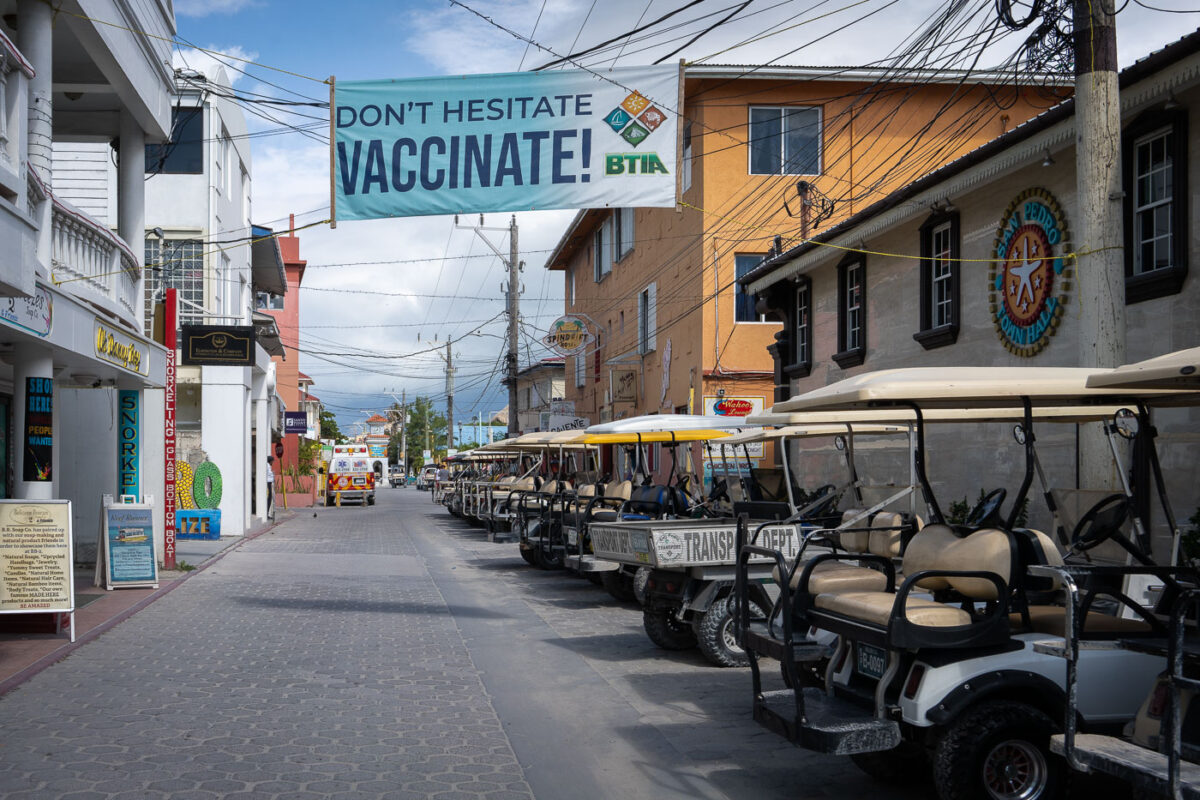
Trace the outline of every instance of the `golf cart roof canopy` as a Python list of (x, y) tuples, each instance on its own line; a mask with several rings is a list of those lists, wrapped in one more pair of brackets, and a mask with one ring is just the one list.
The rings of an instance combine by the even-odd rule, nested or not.
[[(850, 425), (855, 433), (862, 432), (863, 423), (907, 423), (915, 421), (916, 415), (912, 409), (902, 406), (891, 406), (865, 410), (852, 410), (828, 412), (795, 411), (778, 413), (773, 408), (747, 418), (747, 421), (764, 425), (811, 427), (811, 423), (823, 423), (829, 420), (837, 421), (843, 430)], [(996, 408), (942, 408), (922, 409), (923, 420), (928, 423), (949, 422), (995, 422), (1018, 421), (1023, 418), (1023, 410), (1017, 406)], [(1033, 419), (1040, 420), (1076, 423), (1109, 420), (1122, 405), (1078, 405), (1074, 406), (1037, 406), (1032, 409)]]
[(684, 443), (725, 438), (731, 435), (731, 430), (702, 429), (693, 430), (632, 432), (587, 433), (584, 440), (589, 444), (597, 445), (606, 444), (673, 443)]
[(661, 432), (676, 432), (702, 430), (722, 430), (746, 427), (745, 417), (734, 416), (676, 414), (654, 414), (628, 418), (590, 426), (585, 431), (589, 434), (619, 434)]
[(1200, 391), (1200, 347), (1170, 353), (1143, 361), (1123, 366), (1089, 377), (1087, 387), (1107, 389), (1171, 389)]
[(584, 433), (578, 429), (569, 431), (545, 432), (528, 433), (514, 439), (507, 440), (509, 449), (524, 451), (562, 448), (571, 450), (582, 449), (588, 447), (584, 442)]
[(858, 375), (812, 391), (775, 405), (773, 412), (852, 410), (911, 404), (915, 403), (924, 411), (931, 408), (1019, 408), (1027, 398), (1032, 406), (1084, 406), (1092, 404), (1112, 405), (1163, 395), (1157, 390), (1129, 389), (1109, 390), (1087, 387), (1088, 378), (1109, 371), (1083, 368), (1037, 367), (927, 367), (886, 370)]
[(722, 447), (740, 445), (787, 438), (800, 438), (845, 435), (849, 433), (858, 434), (904, 434), (909, 432), (908, 426), (863, 423), (851, 426), (843, 424), (800, 425), (744, 431), (720, 440), (717, 444)]

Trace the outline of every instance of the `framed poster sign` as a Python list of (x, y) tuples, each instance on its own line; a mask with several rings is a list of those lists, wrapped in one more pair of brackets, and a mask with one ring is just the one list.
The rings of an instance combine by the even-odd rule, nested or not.
[(0, 500), (0, 613), (71, 613), (70, 636), (74, 642), (74, 612), (73, 546), (71, 504), (66, 500)]
[(125, 587), (158, 587), (157, 566), (153, 534), (153, 506), (149, 504), (112, 504), (106, 496), (103, 512), (101, 557), (104, 562), (105, 587), (110, 590)]

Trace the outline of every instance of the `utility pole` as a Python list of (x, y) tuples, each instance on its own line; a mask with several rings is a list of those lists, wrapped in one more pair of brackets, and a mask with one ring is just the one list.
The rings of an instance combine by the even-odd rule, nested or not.
[[(1121, 155), (1120, 104), (1117, 68), (1115, 0), (1073, 0), (1077, 195), (1080, 220), (1078, 250), (1082, 252), (1075, 262), (1075, 278), (1080, 306), (1079, 366), (1114, 368), (1125, 361), (1124, 233)], [(1080, 429), (1080, 485), (1095, 489), (1116, 484), (1105, 439), (1097, 425), (1086, 425)]]
[(518, 402), (517, 376), (518, 368), (518, 334), (519, 310), (518, 273), (519, 269), (518, 254), (518, 229), (514, 213), (511, 218), (510, 227), (510, 256), (508, 261), (509, 273), (508, 300), (508, 334), (507, 373), (509, 381), (508, 386), (508, 436), (515, 436), (519, 430), (517, 410)]
[(452, 360), (452, 341), (446, 341), (446, 353), (444, 357), (446, 364), (446, 386), (447, 408), (447, 450), (452, 449), (454, 445), (454, 409), (453, 405), (454, 393), (454, 370)]
[[(507, 266), (509, 274), (506, 294), (508, 319), (508, 351), (506, 357), (506, 374), (509, 386), (508, 423), (508, 433), (510, 437), (516, 435), (519, 430), (517, 415), (517, 391), (516, 380), (518, 360), (519, 290), (518, 274), (523, 266), (519, 261), (518, 230), (515, 214), (511, 216), (509, 228), (484, 228), (482, 213), (479, 226), (459, 226), (457, 215), (455, 221), (456, 227), (471, 228)], [(509, 255), (506, 260), (497, 247), (483, 234), (484, 230), (508, 231), (510, 240)]]

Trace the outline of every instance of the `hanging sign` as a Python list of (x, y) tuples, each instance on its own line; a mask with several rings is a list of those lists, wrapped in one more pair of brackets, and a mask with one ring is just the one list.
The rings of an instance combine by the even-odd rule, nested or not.
[(1045, 189), (1033, 188), (1020, 193), (1006, 209), (993, 244), (993, 261), (989, 275), (989, 308), (998, 337), (1006, 349), (1019, 356), (1032, 357), (1043, 351), (1056, 331), (1068, 300), (1073, 270), (1064, 257), (1070, 249), (1069, 231), (1065, 214), (1054, 196)]
[(121, 390), (118, 395), (119, 422), (118, 433), (118, 495), (140, 495), (139, 469), (140, 465), (140, 429), (139, 418), (140, 393), (135, 390)]
[(157, 569), (153, 532), (153, 507), (148, 504), (111, 504), (111, 497), (105, 497), (103, 508), (101, 553), (99, 557), (103, 560), (106, 588), (111, 590), (115, 587), (158, 586)]
[(676, 164), (680, 69), (678, 65), (606, 69), (601, 73), (573, 70), (454, 76), (407, 80), (337, 82), (333, 113), (334, 204), (337, 218), (350, 220), (457, 213), (607, 207), (673, 207), (676, 203)]
[(53, 299), (48, 289), (39, 285), (31, 297), (18, 297), (6, 296), (0, 297), (0, 321), (12, 326), (32, 333), (43, 338), (49, 335), (53, 322)]
[(24, 454), (23, 480), (31, 482), (47, 482), (52, 480), (53, 426), (53, 380), (49, 378), (27, 377), (25, 397)]
[(637, 398), (638, 378), (638, 371), (634, 369), (615, 369), (610, 371), (611, 402), (615, 403), (628, 402), (636, 402)]
[(96, 318), (94, 322), (95, 352), (97, 358), (139, 375), (149, 375), (149, 349), (144, 341), (138, 341), (133, 335), (116, 329)]
[(305, 435), (308, 429), (307, 412), (296, 412), (284, 411), (284, 434), (294, 434)]
[[(719, 416), (742, 417), (763, 411), (765, 406), (765, 398), (761, 396), (708, 396), (704, 397), (704, 405), (705, 413)], [(722, 448), (718, 439), (711, 443), (712, 454), (719, 462), (722, 451), (730, 459), (734, 460), (743, 457), (742, 446)], [(760, 459), (765, 455), (763, 442), (754, 442), (745, 445), (749, 458)]]
[(223, 326), (186, 324), (182, 326), (182, 348), (181, 361), (183, 365), (252, 367), (255, 363), (255, 330), (253, 326)]
[(586, 323), (583, 319), (567, 315), (559, 318), (552, 323), (548, 333), (541, 338), (545, 344), (560, 355), (567, 356), (575, 354), (593, 341), (595, 337), (589, 331)]
[(38, 501), (20, 500), (0, 500), (0, 613), (71, 612), (74, 608), (73, 545), (70, 502), (63, 500)]

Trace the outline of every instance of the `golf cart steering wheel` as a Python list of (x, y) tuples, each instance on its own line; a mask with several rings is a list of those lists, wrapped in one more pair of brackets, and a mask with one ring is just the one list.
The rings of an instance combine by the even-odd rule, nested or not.
[(728, 481), (724, 478), (714, 481), (708, 497), (710, 503), (723, 499), (729, 500), (728, 489)]
[(1080, 518), (1071, 536), (1071, 551), (1078, 552), (1090, 550), (1111, 538), (1115, 539), (1128, 550), (1131, 544), (1119, 531), (1129, 515), (1129, 500), (1124, 494), (1117, 493), (1108, 496), (1097, 503)]
[(814, 500), (810, 508), (807, 510), (806, 517), (810, 518), (817, 517), (823, 514), (836, 502), (838, 495), (835, 484), (826, 484), (816, 489), (811, 496)]
[(967, 516), (965, 520), (966, 526), (973, 528), (981, 528), (997, 515), (1006, 497), (1006, 489), (1002, 487), (993, 490), (983, 497)]

